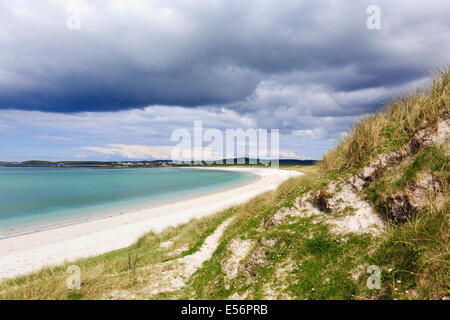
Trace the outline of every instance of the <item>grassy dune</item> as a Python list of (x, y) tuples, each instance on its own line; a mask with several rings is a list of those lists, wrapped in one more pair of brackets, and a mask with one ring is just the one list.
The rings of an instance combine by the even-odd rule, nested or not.
[[(353, 208), (310, 216), (306, 210), (298, 207), (298, 200), (322, 190), (332, 183), (338, 186), (347, 182), (349, 178), (382, 154), (399, 150), (420, 130), (450, 116), (450, 77), (448, 68), (437, 74), (430, 88), (389, 102), (384, 110), (364, 118), (349, 132), (348, 136), (317, 165), (292, 168), (304, 172), (304, 176), (286, 181), (278, 190), (261, 195), (245, 204), (234, 207), (210, 217), (194, 221), (158, 234), (149, 233), (131, 247), (72, 263), (81, 267), (81, 289), (69, 291), (66, 286), (68, 265), (46, 269), (31, 275), (0, 282), (0, 299), (130, 299), (137, 298), (166, 299), (228, 299), (233, 298), (268, 299), (442, 299), (450, 296), (449, 161), (448, 144), (424, 149), (391, 166), (365, 187), (359, 194), (385, 219), (387, 226), (381, 233), (336, 233), (327, 220), (353, 215)], [(409, 186), (425, 173), (430, 173), (440, 181), (440, 201), (433, 198), (404, 223), (397, 223), (389, 219), (386, 209), (386, 199)], [(157, 290), (148, 290), (164, 273), (177, 278), (175, 261), (200, 251), (205, 241), (224, 221), (231, 221), (220, 239), (211, 258), (186, 279), (184, 286), (168, 291), (163, 282)], [(372, 264), (381, 269), (381, 289), (369, 289), (366, 284), (368, 278), (367, 269)], [(288, 212), (281, 221), (276, 221), (279, 212)]]

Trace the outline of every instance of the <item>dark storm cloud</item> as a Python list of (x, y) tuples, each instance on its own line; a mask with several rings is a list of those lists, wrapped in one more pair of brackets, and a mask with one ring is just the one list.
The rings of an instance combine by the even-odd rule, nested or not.
[[(62, 112), (95, 111), (111, 111), (157, 105), (169, 105), (189, 107), (223, 105), (244, 113), (253, 112), (263, 122), (279, 125), (290, 122), (283, 118), (284, 110), (299, 117), (350, 116), (372, 111), (379, 107), (381, 101), (428, 74), (430, 70), (450, 61), (449, 29), (450, 4), (439, 1), (420, 2), (416, 1), (331, 1), (129, 1), (0, 1), (0, 108)], [(371, 31), (366, 28), (366, 8), (371, 4), (380, 5), (382, 17), (382, 30)], [(67, 7), (78, 4), (82, 9), (80, 30), (66, 29)]]

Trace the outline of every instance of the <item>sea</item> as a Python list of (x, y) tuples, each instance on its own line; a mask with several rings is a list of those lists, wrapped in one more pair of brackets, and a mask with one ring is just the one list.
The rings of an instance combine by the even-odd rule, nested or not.
[(119, 169), (89, 168), (17, 167), (0, 167), (0, 239), (11, 237), (81, 222), (134, 212), (181, 200), (187, 199), (234, 188), (249, 183), (259, 178), (252, 173), (188, 168), (125, 168)]

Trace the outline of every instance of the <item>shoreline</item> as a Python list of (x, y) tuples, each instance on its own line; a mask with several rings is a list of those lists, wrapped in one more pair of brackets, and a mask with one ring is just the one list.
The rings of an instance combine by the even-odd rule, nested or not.
[[(170, 199), (169, 197), (138, 204), (130, 204), (125, 208), (121, 207), (119, 211), (112, 209), (104, 210), (101, 215), (93, 214), (89, 216), (63, 220), (54, 223), (27, 229), (19, 230), (13, 233), (8, 233), (4, 235), (0, 235), (0, 242), (3, 240), (41, 232), (89, 222), (98, 220), (107, 219), (131, 213), (137, 213), (160, 207), (166, 205), (176, 202), (190, 200), (204, 196), (235, 189), (255, 182), (262, 178), (256, 174), (252, 174), (252, 181), (243, 182), (239, 182), (232, 186), (218, 186), (214, 192), (206, 192), (203, 190), (195, 190), (189, 195), (183, 193), (182, 195), (176, 194), (172, 195), (177, 198), (175, 201)], [(191, 169), (198, 170), (202, 168), (182, 168), (180, 169)], [(1, 245), (0, 246), (0, 257), (2, 256)], [(210, 169), (212, 170), (220, 170), (218, 169)], [(78, 209), (82, 211), (86, 209)], [(208, 169), (210, 168), (204, 168), (202, 169)]]
[(265, 168), (217, 168), (194, 168), (196, 169), (247, 172), (260, 176), (257, 180), (239, 187), (196, 197), (190, 199), (177, 201), (159, 206), (139, 211), (132, 211), (119, 215), (63, 226), (55, 229), (51, 229), (3, 239), (0, 240), (0, 279), (10, 278), (34, 272), (39, 270), (46, 266), (54, 266), (82, 258), (99, 255), (107, 252), (124, 248), (133, 244), (142, 236), (150, 231), (160, 232), (169, 227), (189, 222), (192, 218), (200, 218), (226, 209), (232, 206), (244, 203), (257, 195), (276, 188), (287, 179), (301, 175), (296, 171)]

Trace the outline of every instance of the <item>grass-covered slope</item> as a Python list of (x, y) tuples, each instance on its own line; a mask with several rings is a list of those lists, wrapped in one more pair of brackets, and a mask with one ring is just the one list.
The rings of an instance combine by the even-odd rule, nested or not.
[[(241, 298), (254, 299), (442, 299), (450, 296), (449, 163), (449, 137), (445, 130), (450, 115), (449, 68), (437, 74), (431, 88), (389, 102), (384, 110), (362, 119), (336, 148), (328, 153), (321, 164), (294, 168), (304, 172), (304, 176), (287, 181), (278, 190), (261, 195), (246, 204), (231, 208), (214, 216), (169, 229), (160, 234), (148, 234), (132, 247), (75, 262), (81, 269), (81, 288), (69, 291), (66, 286), (68, 264), (0, 283), (0, 298), (113, 299), (147, 298), (156, 299), (237, 299)], [(381, 269), (380, 289), (367, 288), (368, 266), (377, 266)]]
[(448, 122), (450, 118), (450, 70), (447, 68), (435, 75), (433, 83), (429, 89), (422, 92), (416, 92), (390, 102), (384, 110), (362, 119), (353, 129), (345, 140), (325, 156), (323, 166), (326, 179), (351, 176), (383, 155), (398, 152), (420, 132), (425, 132), (424, 140), (435, 134), (439, 128), (443, 139), (426, 147), (420, 146), (399, 160), (394, 161), (381, 172), (362, 190), (361, 195), (370, 202), (378, 212), (389, 220), (398, 208), (405, 217), (406, 223), (391, 224), (382, 240), (372, 256), (372, 263), (382, 266), (392, 272), (383, 272), (384, 286), (379, 295), (386, 298), (399, 297), (439, 298), (450, 297), (450, 244), (449, 175), (450, 171)]
[(376, 113), (362, 118), (350, 131), (346, 138), (333, 150), (324, 155), (323, 167), (326, 172), (330, 174), (340, 175), (355, 172), (382, 153), (398, 150), (413, 138), (414, 134), (421, 129), (432, 124), (441, 119), (448, 119), (450, 115), (450, 82), (449, 67), (436, 74), (432, 85), (425, 90), (412, 93), (388, 102), (385, 108)]

